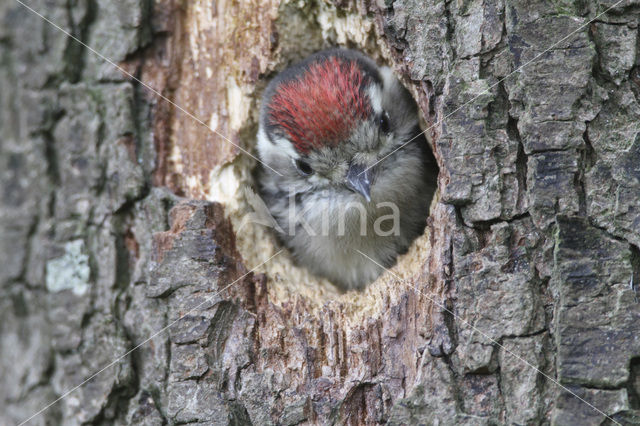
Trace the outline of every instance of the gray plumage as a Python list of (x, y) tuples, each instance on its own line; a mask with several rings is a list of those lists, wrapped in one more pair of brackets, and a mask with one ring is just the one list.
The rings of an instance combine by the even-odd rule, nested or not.
[[(387, 268), (393, 266), (399, 254), (406, 252), (412, 241), (424, 231), (430, 203), (436, 188), (437, 165), (423, 135), (396, 151), (392, 152), (420, 133), (416, 106), (410, 95), (386, 67), (379, 67), (370, 59), (354, 50), (334, 49), (317, 53), (277, 75), (266, 89), (261, 108), (258, 147), (260, 159), (270, 167), (262, 166), (258, 177), (262, 196), (280, 228), (277, 236), (291, 251), (297, 263), (317, 275), (325, 277), (343, 289), (360, 289), (380, 275), (383, 269), (360, 252)], [(309, 68), (327, 62), (332, 58), (347, 63), (354, 63), (364, 78), (355, 93), (367, 102), (367, 114), (354, 121), (355, 113), (338, 111), (338, 115), (349, 121), (348, 135), (338, 142), (324, 143), (315, 139), (295, 140), (296, 117), (286, 122), (274, 103), (283, 101), (283, 95), (277, 96), (285, 85), (309, 84)], [(317, 82), (325, 90), (333, 90), (329, 83)], [(305, 128), (311, 136), (323, 133)], [(342, 93), (336, 93), (335, 99), (342, 99)], [(322, 111), (319, 105), (317, 114), (322, 118)], [(313, 114), (304, 123), (313, 122)], [(289, 108), (296, 114), (301, 109)]]

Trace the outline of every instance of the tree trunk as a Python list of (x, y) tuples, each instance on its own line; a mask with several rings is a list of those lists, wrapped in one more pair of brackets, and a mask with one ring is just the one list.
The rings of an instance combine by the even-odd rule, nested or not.
[[(0, 424), (63, 424), (545, 424), (640, 424), (640, 111), (640, 1), (419, 0), (311, 2), (249, 0), (237, 2), (158, 0), (33, 0), (24, 3), (121, 67), (117, 69), (14, 0), (0, 0)], [(275, 72), (311, 52), (333, 45), (356, 47), (394, 68), (417, 100), (440, 168), (440, 198), (433, 204), (427, 231), (392, 270), (362, 292), (343, 293), (294, 265), (267, 228), (251, 222), (254, 159), (242, 151), (253, 153), (260, 94)]]

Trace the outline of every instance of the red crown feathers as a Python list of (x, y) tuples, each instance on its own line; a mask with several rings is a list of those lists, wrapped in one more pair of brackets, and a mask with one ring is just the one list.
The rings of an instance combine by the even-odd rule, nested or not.
[(285, 134), (299, 152), (306, 154), (313, 148), (336, 145), (347, 138), (356, 124), (370, 117), (373, 112), (365, 90), (371, 80), (354, 60), (332, 56), (313, 63), (298, 77), (280, 84), (270, 101), (269, 116), (271, 124), (279, 127)]

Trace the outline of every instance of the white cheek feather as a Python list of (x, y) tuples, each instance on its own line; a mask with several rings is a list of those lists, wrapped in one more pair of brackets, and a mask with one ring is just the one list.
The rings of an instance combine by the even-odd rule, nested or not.
[(382, 93), (380, 87), (376, 84), (372, 84), (367, 88), (367, 92), (373, 109), (376, 114), (380, 114), (383, 112), (382, 105)]
[(294, 159), (299, 159), (300, 156), (295, 149), (292, 143), (288, 139), (284, 138), (278, 138), (274, 140), (274, 145), (278, 147), (281, 152), (285, 152), (289, 156)]
[(268, 139), (264, 130), (261, 125), (257, 134), (257, 149), (259, 154), (262, 159), (266, 158), (271, 152), (274, 148), (270, 141)]
[(261, 126), (258, 132), (257, 139), (258, 143), (257, 146), (261, 159), (271, 158), (273, 156), (280, 156), (284, 153), (294, 159), (299, 159), (300, 155), (296, 151), (292, 143), (285, 138), (276, 138), (273, 142), (269, 140), (263, 127)]
[(378, 69), (382, 78), (383, 83), (383, 87), (388, 90), (391, 87), (397, 82), (397, 80), (392, 71), (390, 68), (385, 66)]
[(310, 184), (311, 183), (313, 185), (319, 185), (324, 184), (328, 181), (327, 180), (323, 178), (318, 176), (317, 174), (313, 174), (307, 178)]

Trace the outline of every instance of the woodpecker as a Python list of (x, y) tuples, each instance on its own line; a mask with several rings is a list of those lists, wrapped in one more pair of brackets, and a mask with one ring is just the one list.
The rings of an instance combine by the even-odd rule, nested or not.
[(276, 223), (278, 237), (291, 252), (296, 262), (313, 273), (326, 278), (343, 290), (362, 289), (395, 263), (398, 255), (406, 252), (413, 240), (424, 232), (430, 203), (435, 192), (438, 169), (434, 156), (420, 130), (416, 104), (388, 67), (378, 67), (374, 61), (356, 50), (331, 49), (316, 53), (282, 71), (268, 84), (262, 99), (257, 140), (258, 153), (263, 164), (258, 175), (261, 195)]

